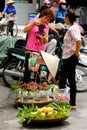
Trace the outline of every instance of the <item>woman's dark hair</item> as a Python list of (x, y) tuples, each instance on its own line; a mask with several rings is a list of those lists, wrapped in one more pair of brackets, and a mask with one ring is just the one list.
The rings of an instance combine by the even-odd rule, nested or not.
[(44, 10), (50, 7), (46, 6), (41, 6), (40, 10), (39, 11), (40, 13)]
[(46, 9), (45, 9), (41, 12), (39, 17), (47, 16), (50, 20), (49, 21), (50, 23), (54, 21), (55, 16), (52, 10), (48, 8)]
[(53, 0), (52, 4), (53, 3), (55, 2), (58, 3), (58, 0)]
[(76, 16), (76, 12), (74, 11), (68, 10), (65, 16), (68, 17), (69, 17), (69, 19), (72, 25), (76, 20), (76, 18), (80, 17), (77, 15)]

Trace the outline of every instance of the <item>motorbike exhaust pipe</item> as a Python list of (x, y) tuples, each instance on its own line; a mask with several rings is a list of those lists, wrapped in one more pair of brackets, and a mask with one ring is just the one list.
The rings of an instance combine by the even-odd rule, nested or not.
[(5, 70), (4, 73), (10, 76), (21, 77), (23, 77), (23, 72), (18, 72), (11, 70)]

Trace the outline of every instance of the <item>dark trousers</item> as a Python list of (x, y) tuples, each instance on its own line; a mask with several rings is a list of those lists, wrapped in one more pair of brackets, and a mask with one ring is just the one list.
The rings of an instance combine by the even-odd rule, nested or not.
[(8, 24), (8, 32), (6, 33), (9, 33), (10, 31), (12, 37), (13, 35), (13, 30), (14, 22), (13, 21), (9, 21)]
[[(31, 76), (32, 72), (33, 71), (29, 70), (28, 65), (29, 67), (29, 63), (28, 62), (30, 57), (30, 53), (26, 53), (25, 56), (25, 65), (24, 78), (23, 82), (25, 83), (29, 83), (31, 80)], [(36, 74), (37, 76), (36, 81), (38, 83), (40, 83), (40, 79), (39, 74), (38, 76), (36, 71), (35, 73), (34, 71), (34, 82), (35, 80)], [(40, 69), (39, 68), (38, 74), (40, 73)]]
[(76, 104), (76, 87), (75, 74), (76, 64), (77, 66), (78, 58), (74, 55), (70, 56), (72, 57), (63, 60), (63, 64), (61, 68), (61, 72), (59, 80), (59, 87), (61, 88), (65, 88), (66, 80), (68, 79), (70, 86), (70, 105), (71, 105), (75, 106)]

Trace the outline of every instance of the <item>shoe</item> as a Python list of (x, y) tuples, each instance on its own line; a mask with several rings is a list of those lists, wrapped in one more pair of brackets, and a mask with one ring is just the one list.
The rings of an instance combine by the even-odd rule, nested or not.
[(72, 106), (70, 105), (71, 110), (76, 110), (77, 106)]

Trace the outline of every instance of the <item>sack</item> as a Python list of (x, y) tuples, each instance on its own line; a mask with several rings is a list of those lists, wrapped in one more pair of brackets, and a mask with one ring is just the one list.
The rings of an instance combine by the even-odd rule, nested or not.
[(36, 72), (37, 72), (39, 68), (39, 64), (36, 64), (36, 61), (39, 55), (39, 53), (32, 52), (30, 53), (30, 57), (28, 61), (29, 66), (28, 64), (28, 69), (33, 71)]
[(40, 53), (32, 52), (30, 53), (30, 57), (28, 61), (29, 64), (28, 69), (33, 71), (36, 72), (38, 71), (40, 65), (45, 65), (45, 63), (43, 59), (39, 54)]

